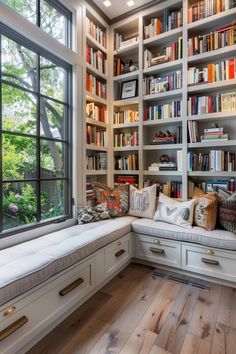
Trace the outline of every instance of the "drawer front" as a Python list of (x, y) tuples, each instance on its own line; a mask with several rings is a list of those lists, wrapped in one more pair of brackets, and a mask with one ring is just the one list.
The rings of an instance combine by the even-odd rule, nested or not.
[(7, 314), (8, 307), (4, 309), (1, 315), (0, 326), (0, 347), (3, 353), (5, 348), (7, 354), (10, 350), (16, 347), (19, 340), (22, 345), (22, 338), (29, 335), (35, 330), (39, 332), (43, 330), (45, 325), (50, 325), (57, 313), (63, 314), (68, 309), (72, 306), (77, 303), (92, 290), (91, 277), (92, 264), (90, 260), (86, 262), (63, 275), (61, 281), (53, 282), (50, 285), (50, 290), (35, 300), (28, 303), (24, 308), (17, 309), (17, 304), (14, 306), (16, 310)]
[(139, 259), (145, 260), (156, 263), (176, 267), (181, 267), (181, 245), (173, 241), (168, 241), (147, 236), (141, 235), (135, 235), (136, 253), (136, 258)]
[(227, 251), (222, 251), (215, 249), (210, 249), (203, 247), (183, 245), (182, 248), (182, 269), (186, 270), (218, 278), (231, 281), (236, 281), (236, 269), (235, 265), (236, 261), (236, 256), (233, 252)]
[(126, 237), (114, 243), (110, 246), (106, 248), (105, 253), (105, 270), (107, 275), (110, 275), (111, 273), (116, 271), (120, 266), (128, 261), (132, 256), (132, 244), (131, 236), (124, 236)]

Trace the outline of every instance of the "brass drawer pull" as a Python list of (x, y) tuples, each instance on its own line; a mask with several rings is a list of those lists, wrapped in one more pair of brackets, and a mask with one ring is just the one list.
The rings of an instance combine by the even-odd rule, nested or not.
[(150, 251), (154, 253), (163, 254), (165, 253), (164, 249), (161, 249), (150, 247)]
[(25, 316), (22, 317), (10, 325), (6, 328), (4, 330), (0, 331), (0, 342), (7, 338), (8, 337), (19, 329), (23, 326), (29, 321), (27, 317)]
[(59, 290), (59, 294), (60, 296), (64, 296), (66, 295), (76, 288), (84, 282), (84, 280), (85, 279), (79, 278), (73, 282), (69, 285), (60, 291)]
[(116, 257), (120, 257), (120, 256), (126, 252), (124, 251), (126, 250), (122, 249), (116, 253), (115, 254)]
[(219, 261), (210, 259), (202, 258), (201, 257), (201, 261), (204, 263), (214, 265), (219, 265)]
[(14, 306), (10, 306), (12, 307), (9, 307), (4, 311), (3, 316), (7, 316), (12, 314), (16, 311), (16, 307)]

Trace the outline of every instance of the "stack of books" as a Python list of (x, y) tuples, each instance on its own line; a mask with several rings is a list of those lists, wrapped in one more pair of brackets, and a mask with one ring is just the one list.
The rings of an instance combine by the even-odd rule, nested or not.
[(117, 156), (115, 156), (115, 170), (121, 170), (125, 171), (130, 170), (138, 170), (138, 156), (137, 154), (133, 154), (125, 157)]
[(96, 25), (88, 18), (87, 19), (87, 33), (90, 35), (104, 47), (106, 48), (106, 35), (105, 31), (101, 29), (101, 28)]
[(181, 117), (182, 115), (182, 100), (176, 100), (178, 101), (173, 101), (170, 103), (162, 104), (154, 106), (146, 107), (144, 107), (144, 121), (150, 120), (154, 120), (165, 119)]
[(139, 120), (139, 112), (137, 111), (130, 110), (126, 110), (124, 111), (120, 111), (115, 113), (114, 116), (114, 124), (120, 124), (131, 123), (138, 122)]
[(193, 96), (189, 97), (188, 102), (188, 115), (198, 115), (219, 112), (231, 112), (236, 111), (236, 91), (232, 91), (234, 92), (229, 92), (225, 93), (206, 96)]
[(218, 29), (216, 31), (203, 35), (196, 35), (189, 39), (188, 44), (188, 56), (191, 56), (211, 51), (228, 46), (230, 46), (236, 44), (236, 23), (234, 22)]
[(155, 94), (168, 91), (179, 89), (182, 87), (182, 71), (179, 70), (171, 74), (161, 77), (155, 78), (157, 77), (152, 76), (146, 77), (143, 79), (143, 93), (144, 95)]
[(182, 182), (176, 181), (169, 181), (162, 183), (160, 183), (154, 180), (146, 180), (144, 183), (144, 188), (152, 185), (155, 184), (157, 185), (157, 197), (158, 197), (160, 192), (172, 198), (179, 198), (179, 200), (182, 196)]
[(168, 31), (171, 30), (178, 28), (182, 26), (182, 17), (183, 19), (182, 12), (182, 8), (178, 10), (170, 11), (169, 9), (165, 9), (163, 12), (163, 20), (161, 21), (160, 19), (156, 18), (151, 19), (151, 23), (145, 26), (144, 27), (144, 39), (150, 38), (152, 37)]
[(103, 83), (94, 76), (92, 74), (86, 73), (86, 89), (87, 91), (100, 97), (101, 98), (106, 99), (107, 95), (107, 85), (104, 83)]
[(188, 69), (188, 85), (194, 85), (204, 83), (209, 83), (222, 81), (226, 80), (235, 79), (236, 77), (236, 60), (235, 58), (231, 58), (231, 59), (219, 61), (218, 63), (210, 63), (200, 68), (198, 67), (192, 67)]
[(88, 155), (86, 159), (87, 159), (87, 170), (91, 171), (94, 170), (99, 171), (103, 171), (107, 170), (107, 154), (105, 153), (97, 153), (99, 154), (92, 155)]
[(219, 14), (220, 12), (228, 10), (236, 6), (236, 1), (234, 0), (201, 0), (197, 2), (196, 2), (189, 7), (188, 10), (188, 22), (191, 23), (216, 14)]
[(157, 163), (152, 163), (148, 168), (148, 170), (153, 172), (164, 171), (177, 171), (177, 166), (175, 162), (173, 162), (169, 161), (171, 162)]
[(102, 130), (99, 128), (95, 126), (87, 125), (87, 144), (91, 144), (94, 145), (98, 147), (106, 147), (106, 131)]
[(133, 175), (128, 176), (118, 175), (116, 179), (116, 181), (115, 186), (123, 184), (128, 184), (133, 185), (138, 188), (138, 176), (131, 176)]
[(176, 144), (176, 136), (167, 136), (165, 137), (155, 136), (151, 142), (149, 143), (152, 145), (171, 144)]
[(167, 47), (162, 48), (162, 51), (156, 56), (153, 55), (152, 52), (147, 49), (144, 50), (144, 68), (147, 68), (151, 66), (157, 65), (168, 62), (177, 60), (182, 59), (183, 53), (182, 49), (183, 47), (183, 38), (179, 37), (178, 41)]
[(123, 36), (118, 33), (115, 34), (114, 42), (115, 50), (119, 50), (120, 48), (124, 48), (134, 44), (138, 42), (138, 37), (137, 35), (131, 36), (133, 37), (127, 38), (125, 39)]
[(188, 170), (191, 171), (231, 171), (235, 171), (236, 167), (236, 154), (234, 153), (229, 152), (220, 150), (210, 150), (210, 152), (208, 153), (197, 153), (189, 152), (188, 155)]
[(98, 121), (103, 123), (107, 122), (107, 111), (105, 106), (98, 106), (93, 102), (91, 103), (87, 103), (86, 106), (86, 114), (87, 118), (94, 119), (92, 120)]
[(104, 53), (102, 51), (94, 49), (87, 44), (86, 47), (86, 61), (89, 65), (90, 64), (99, 71), (104, 74), (108, 73), (107, 72), (107, 60)]
[(96, 196), (93, 188), (93, 183), (91, 178), (87, 178), (86, 187), (86, 203), (88, 206), (92, 206), (95, 205), (96, 200)]
[(204, 129), (204, 134), (200, 136), (201, 142), (209, 141), (213, 142), (218, 141), (228, 141), (229, 139), (229, 135), (224, 133), (224, 128), (222, 127), (215, 127), (217, 128), (212, 128)]
[(134, 132), (120, 133), (114, 135), (114, 147), (123, 147), (134, 146), (138, 146), (138, 133), (139, 132), (135, 131)]

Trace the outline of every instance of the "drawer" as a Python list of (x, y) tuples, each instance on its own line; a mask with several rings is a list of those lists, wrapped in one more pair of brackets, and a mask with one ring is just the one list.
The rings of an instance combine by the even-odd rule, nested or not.
[[(32, 301), (29, 296), (27, 304), (23, 307), (19, 306), (19, 310), (17, 303), (9, 308), (10, 309), (15, 307), (15, 311), (6, 315), (8, 308), (5, 308), (1, 313), (0, 328), (0, 343), (1, 353), (14, 352), (18, 342), (20, 341), (22, 347), (22, 338), (26, 338), (29, 342), (28, 336), (35, 336), (43, 330), (54, 321), (57, 317), (61, 315), (71, 308), (73, 305), (78, 303), (92, 290), (91, 277), (92, 264), (91, 261), (87, 261), (64, 274), (61, 278), (51, 282), (48, 286), (48, 291)], [(6, 335), (5, 339), (2, 338)]]
[(132, 257), (132, 240), (130, 235), (128, 235), (114, 243), (110, 246), (105, 249), (105, 270), (107, 275), (109, 275), (114, 272), (118, 269)]
[(143, 235), (135, 234), (135, 244), (136, 258), (160, 264), (176, 267), (178, 268), (181, 267), (181, 245), (177, 242), (160, 239)]
[(236, 259), (236, 253), (228, 251), (222, 251), (218, 249), (210, 249), (205, 247), (182, 245), (182, 269), (206, 275), (213, 277), (231, 281), (236, 282), (236, 269), (235, 265)]

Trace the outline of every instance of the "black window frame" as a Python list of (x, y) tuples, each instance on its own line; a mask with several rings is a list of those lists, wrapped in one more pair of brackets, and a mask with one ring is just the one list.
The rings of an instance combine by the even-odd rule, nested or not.
[[(0, 22), (0, 239), (5, 237), (45, 226), (65, 221), (73, 217), (72, 176), (73, 176), (72, 169), (73, 160), (72, 149), (73, 140), (72, 129), (72, 92), (73, 88), (72, 81), (72, 65), (38, 45), (22, 35), (16, 32), (4, 24)], [(29, 93), (34, 94), (37, 99), (36, 130), (35, 135), (6, 131), (2, 129), (2, 84), (8, 85)], [(2, 136), (4, 133), (11, 134), (18, 136), (32, 137), (36, 138), (36, 177), (28, 180), (3, 180), (2, 159)], [(3, 183), (11, 183), (24, 182), (35, 182), (37, 186), (36, 188), (37, 204), (37, 222), (35, 222), (14, 228), (3, 230)], [(37, 91), (25, 88), (10, 81), (2, 79), (2, 36), (5, 36), (35, 53), (37, 57)], [(65, 138), (60, 139), (45, 137), (40, 134), (40, 107), (41, 97), (61, 104), (65, 107)], [(41, 199), (40, 188), (42, 181), (57, 181), (62, 179), (65, 184), (65, 204), (64, 208), (67, 214), (47, 219), (41, 219), (40, 197)], [(41, 141), (47, 141), (52, 140), (56, 142), (61, 142), (65, 144), (64, 177), (60, 178), (41, 178), (40, 163), (40, 145)], [(49, 96), (40, 93), (40, 56), (50, 61), (65, 70), (66, 75), (65, 82), (65, 102), (59, 100)]]

